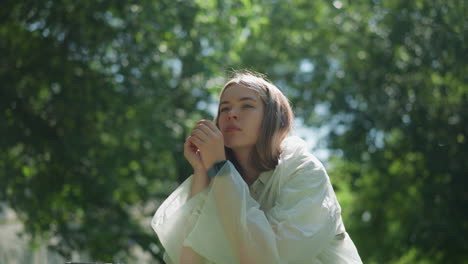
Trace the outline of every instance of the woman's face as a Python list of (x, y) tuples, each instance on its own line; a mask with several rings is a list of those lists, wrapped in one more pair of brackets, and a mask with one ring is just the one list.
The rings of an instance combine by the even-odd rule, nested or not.
[(264, 114), (264, 104), (256, 91), (250, 88), (237, 84), (233, 84), (226, 88), (221, 97), (219, 108), (219, 117), (218, 121), (219, 127), (224, 137), (225, 146), (232, 149), (251, 148), (255, 145), (258, 139)]

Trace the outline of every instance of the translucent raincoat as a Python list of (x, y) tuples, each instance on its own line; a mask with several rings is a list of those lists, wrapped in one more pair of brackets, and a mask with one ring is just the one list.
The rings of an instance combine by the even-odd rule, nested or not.
[(323, 165), (305, 149), (305, 142), (297, 137), (288, 137), (282, 143), (282, 151), (277, 167), (273, 170), (261, 173), (258, 179), (249, 187), (231, 162), (227, 162), (214, 178), (206, 189), (189, 199), (192, 176), (179, 186), (163, 203), (158, 209), (151, 223), (166, 251), (166, 258), (169, 263), (179, 263), (182, 246), (190, 247), (204, 259), (203, 263), (328, 263), (332, 264), (345, 263), (362, 263), (355, 246), (345, 230), (341, 217), (341, 209)]

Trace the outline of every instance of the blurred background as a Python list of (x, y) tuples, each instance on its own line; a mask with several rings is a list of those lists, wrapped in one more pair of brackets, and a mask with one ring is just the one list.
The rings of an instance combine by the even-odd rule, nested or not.
[(365, 263), (466, 263), (468, 259), (468, 190), (468, 43), (468, 5), (464, 0), (374, 0), (332, 1), (318, 0), (264, 1), (166, 0), (102, 1), (92, 0), (19, 1), (3, 0), (0, 6), (0, 263), (60, 263), (71, 260), (134, 263), (162, 263), (163, 250), (150, 225), (151, 218), (162, 200), (192, 173), (182, 154), (184, 140), (198, 119), (213, 117), (219, 91), (234, 69), (248, 69), (264, 73), (288, 95), (298, 119), (296, 132), (308, 140), (312, 152), (317, 153), (326, 167), (342, 207), (344, 222)]

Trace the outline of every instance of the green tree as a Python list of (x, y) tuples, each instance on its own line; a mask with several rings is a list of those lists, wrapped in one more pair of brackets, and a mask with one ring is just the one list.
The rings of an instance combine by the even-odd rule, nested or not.
[(190, 169), (181, 155), (184, 140), (193, 119), (210, 116), (206, 110), (196, 104), (209, 95), (204, 86), (207, 77), (216, 75), (210, 67), (210, 59), (202, 56), (203, 27), (199, 27), (198, 6), (190, 2), (158, 1), (99, 2), (93, 1), (3, 1), (0, 13), (0, 80), (2, 87), (0, 94), (0, 132), (0, 198), (16, 211), (24, 224), (26, 232), (40, 239), (53, 237), (49, 245), (65, 256), (69, 256), (72, 250), (88, 250), (93, 258), (110, 262), (114, 257), (125, 256), (133, 245), (137, 245), (159, 258), (161, 254), (153, 246), (157, 240), (149, 225), (149, 220), (157, 207), (156, 198), (163, 198), (181, 181), (189, 175)]
[[(379, 263), (396, 261), (402, 263), (461, 263), (468, 258), (468, 249), (463, 236), (468, 230), (468, 223), (464, 208), (468, 205), (468, 198), (463, 186), (467, 184), (466, 174), (468, 170), (465, 160), (468, 155), (467, 137), (468, 108), (467, 63), (467, 33), (466, 8), (463, 1), (384, 1), (378, 4), (369, 6), (368, 13), (359, 20), (353, 19), (353, 14), (362, 13), (362, 7), (349, 10), (349, 19), (356, 27), (355, 37), (348, 36), (350, 41), (341, 47), (347, 54), (343, 55), (340, 65), (344, 75), (331, 85), (336, 97), (330, 107), (332, 112), (345, 115), (341, 120), (346, 129), (331, 135), (331, 148), (342, 149), (345, 162), (361, 166), (347, 165), (342, 168), (351, 172), (357, 198), (353, 220), (363, 219), (353, 225), (359, 235), (356, 240), (361, 246), (369, 262)], [(386, 249), (374, 252), (375, 247)]]

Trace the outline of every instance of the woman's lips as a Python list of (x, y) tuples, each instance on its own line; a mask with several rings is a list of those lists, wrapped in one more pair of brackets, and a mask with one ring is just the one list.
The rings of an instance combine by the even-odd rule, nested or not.
[(226, 132), (230, 132), (241, 131), (241, 129), (235, 126), (229, 126), (225, 128), (224, 131)]

